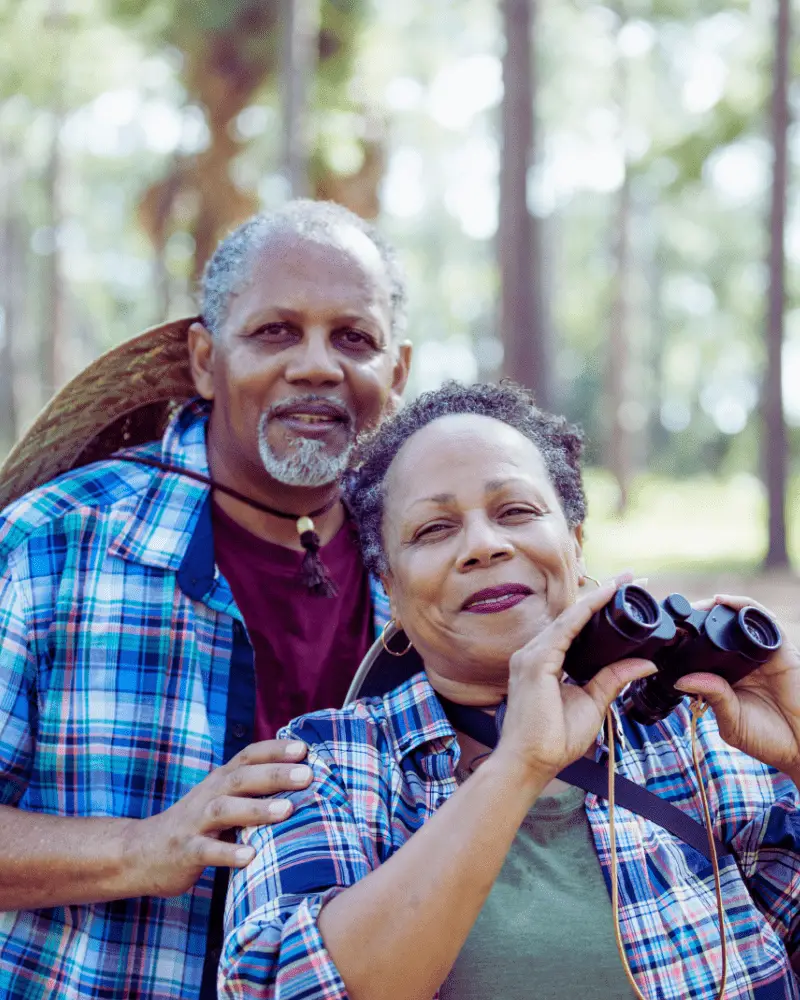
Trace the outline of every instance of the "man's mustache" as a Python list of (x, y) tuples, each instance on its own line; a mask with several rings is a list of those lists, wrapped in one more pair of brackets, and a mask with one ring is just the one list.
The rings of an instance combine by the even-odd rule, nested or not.
[(355, 422), (353, 417), (345, 405), (328, 397), (316, 394), (310, 394), (284, 398), (272, 404), (264, 414), (265, 421), (283, 418), (299, 414), (307, 414), (316, 415), (341, 422), (349, 428)]

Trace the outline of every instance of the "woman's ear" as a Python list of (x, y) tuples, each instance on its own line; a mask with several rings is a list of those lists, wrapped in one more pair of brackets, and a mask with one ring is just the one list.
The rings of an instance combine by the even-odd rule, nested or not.
[(579, 524), (571, 529), (572, 536), (572, 540), (577, 567), (580, 579), (583, 580), (585, 575), (585, 561), (583, 553), (583, 524)]
[(400, 629), (402, 627), (397, 617), (397, 613), (393, 596), (393, 583), (391, 573), (387, 571), (388, 572), (379, 574), (379, 579), (384, 590), (388, 598), (390, 607), (390, 614), (392, 618)]

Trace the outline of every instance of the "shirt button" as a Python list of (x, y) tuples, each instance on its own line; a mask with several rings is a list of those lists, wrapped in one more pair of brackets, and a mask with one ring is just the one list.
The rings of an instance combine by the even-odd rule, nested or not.
[(232, 732), (233, 736), (237, 739), (241, 739), (245, 736), (247, 732), (247, 728), (242, 723), (237, 723), (232, 726)]

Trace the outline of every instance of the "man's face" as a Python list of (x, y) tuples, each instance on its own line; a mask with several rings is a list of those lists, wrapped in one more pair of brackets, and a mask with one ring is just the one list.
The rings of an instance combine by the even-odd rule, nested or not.
[(249, 283), (231, 302), (225, 324), (215, 340), (199, 323), (191, 330), (190, 345), (196, 384), (201, 395), (215, 401), (209, 429), (209, 446), (215, 474), (221, 471), (231, 486), (236, 482), (257, 489), (265, 484), (265, 471), (272, 480), (288, 486), (317, 487), (335, 481), (345, 467), (357, 433), (376, 424), (398, 400), (407, 379), (410, 347), (392, 343), (389, 281), (378, 250), (366, 236), (353, 227), (341, 227), (330, 240), (311, 239), (286, 231), (276, 231), (253, 262)]

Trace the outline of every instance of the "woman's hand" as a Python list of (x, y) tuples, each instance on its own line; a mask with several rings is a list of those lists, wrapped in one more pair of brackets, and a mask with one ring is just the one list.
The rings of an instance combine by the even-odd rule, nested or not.
[[(762, 665), (732, 687), (720, 676), (708, 673), (695, 673), (684, 676), (675, 685), (678, 690), (704, 697), (714, 710), (721, 736), (728, 743), (752, 757), (789, 775), (796, 783), (800, 782), (800, 655), (779, 624), (783, 642), (781, 647)], [(699, 606), (709, 608), (716, 604), (723, 604), (737, 611), (749, 605), (771, 614), (755, 601), (741, 596), (717, 595), (713, 601)]]
[(638, 678), (654, 673), (656, 669), (652, 662), (638, 658), (625, 659), (603, 668), (583, 687), (563, 683), (561, 679), (564, 657), (572, 642), (594, 613), (608, 603), (617, 589), (631, 580), (631, 574), (625, 574), (592, 591), (562, 612), (551, 624), (511, 657), (507, 709), (498, 751), (512, 752), (521, 758), (528, 768), (548, 781), (566, 766), (582, 756), (596, 738), (610, 705), (626, 685)]

